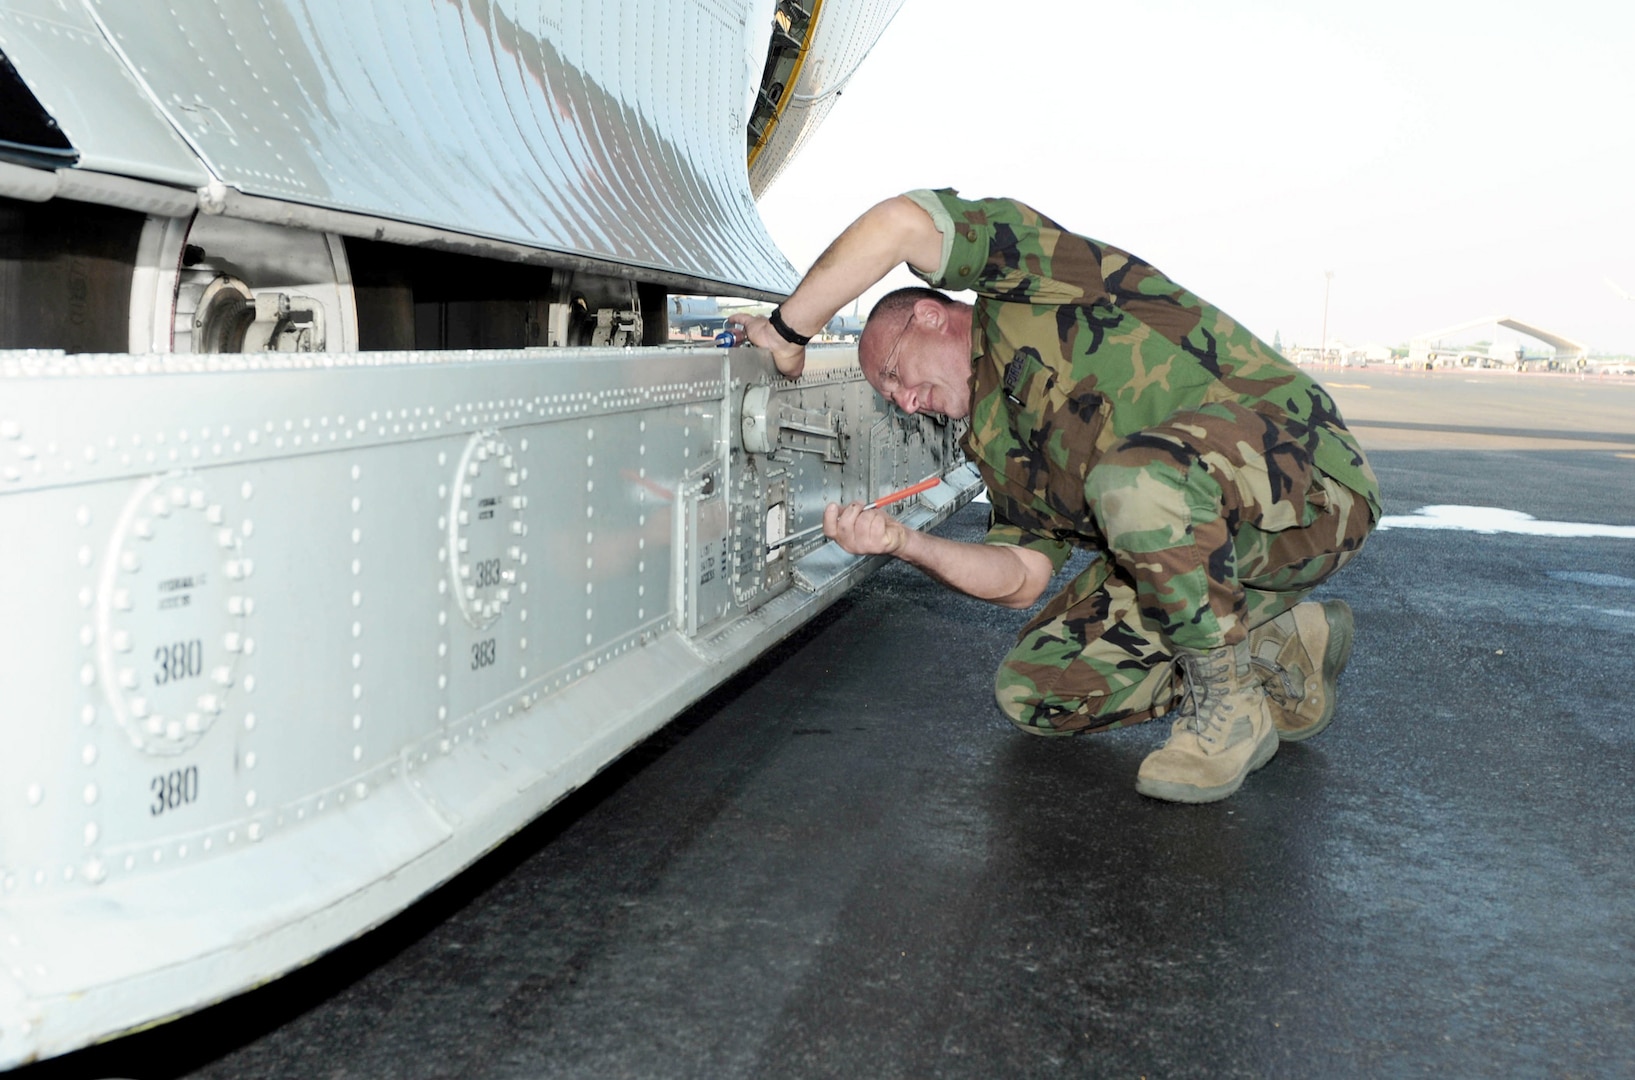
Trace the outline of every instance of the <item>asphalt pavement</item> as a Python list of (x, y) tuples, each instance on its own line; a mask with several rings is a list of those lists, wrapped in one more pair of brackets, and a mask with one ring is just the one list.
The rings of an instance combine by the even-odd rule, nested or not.
[[(1333, 727), (1311, 742), (1287, 745), (1229, 801), (1198, 807), (1159, 804), (1134, 793), (1135, 767), (1167, 734), (1161, 723), (1079, 739), (1044, 740), (1015, 732), (991, 703), (992, 672), (1025, 617), (953, 595), (903, 566), (891, 566), (460, 878), (383, 928), (281, 981), (184, 1020), (15, 1075), (162, 1078), (904, 1077), (1635, 1076), (1635, 692), (1635, 538), (1397, 528), (1385, 529), (1320, 595), (1348, 600), (1357, 615), (1357, 643)], [(1342, 370), (1324, 374), (1371, 453), (1391, 517), (1434, 505), (1502, 507), (1547, 522), (1635, 526), (1635, 381)], [(956, 539), (980, 537), (986, 507), (967, 507), (943, 529)]]

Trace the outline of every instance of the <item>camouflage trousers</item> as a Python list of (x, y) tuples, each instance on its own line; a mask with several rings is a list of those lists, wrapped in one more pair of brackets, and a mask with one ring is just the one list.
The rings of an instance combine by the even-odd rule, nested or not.
[(1024, 629), (996, 676), (996, 697), (1002, 709), (1021, 729), (1041, 735), (1078, 734), (1136, 723), (1169, 712), (1176, 696), (1171, 663), (1175, 647), (1206, 649), (1240, 641), (1254, 628), (1295, 605), (1359, 551), (1374, 524), (1367, 500), (1317, 470), (1302, 443), (1268, 417), (1224, 402), (1174, 416), (1161, 426), (1132, 434), (1105, 453), (1090, 472), (1085, 487), (1106, 551), (1049, 603)]

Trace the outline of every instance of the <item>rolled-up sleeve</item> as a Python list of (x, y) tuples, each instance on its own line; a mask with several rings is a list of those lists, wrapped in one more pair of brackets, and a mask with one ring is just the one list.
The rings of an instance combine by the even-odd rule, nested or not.
[(982, 542), (990, 545), (1020, 547), (1039, 552), (1050, 559), (1053, 573), (1059, 571), (1071, 553), (1072, 545), (1061, 539), (1025, 529), (1006, 520), (998, 510), (994, 509), (990, 514), (989, 528)]
[(967, 200), (951, 189), (920, 189), (904, 195), (929, 214), (942, 236), (942, 263), (934, 274), (914, 272), (931, 286), (956, 291), (968, 289), (995, 300), (1048, 304), (1090, 303), (1107, 296), (1100, 244), (1070, 232), (1021, 202), (1000, 198)]

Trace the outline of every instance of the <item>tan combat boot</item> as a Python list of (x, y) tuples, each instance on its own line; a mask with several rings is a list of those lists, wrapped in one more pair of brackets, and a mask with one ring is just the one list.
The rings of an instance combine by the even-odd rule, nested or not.
[(1322, 732), (1334, 717), (1338, 678), (1348, 662), (1352, 647), (1354, 626), (1351, 610), (1344, 601), (1303, 602), (1250, 632), (1248, 638), (1253, 663), (1264, 685), (1279, 738), (1284, 741), (1301, 741)]
[(1182, 702), (1168, 742), (1144, 760), (1138, 772), (1136, 788), (1141, 794), (1170, 801), (1198, 803), (1222, 800), (1237, 790), (1248, 773), (1262, 766), (1275, 755), (1279, 743), (1262, 685), (1251, 668), (1248, 641), (1232, 646), (1224, 646), (1203, 652), (1181, 649), (1175, 659), (1182, 678)]

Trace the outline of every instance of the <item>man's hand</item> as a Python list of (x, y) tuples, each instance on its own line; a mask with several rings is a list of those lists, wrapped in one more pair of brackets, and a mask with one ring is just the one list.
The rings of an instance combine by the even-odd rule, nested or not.
[(824, 512), (824, 534), (835, 541), (847, 552), (857, 555), (895, 554), (904, 546), (910, 531), (889, 514), (879, 509), (867, 510), (862, 502), (853, 502), (844, 507), (833, 503), (827, 505)]
[(804, 368), (806, 347), (790, 343), (773, 328), (768, 318), (746, 313), (732, 316), (725, 321), (727, 328), (740, 330), (748, 343), (767, 349), (772, 353), (775, 365), (780, 374), (792, 379), (800, 376)]

